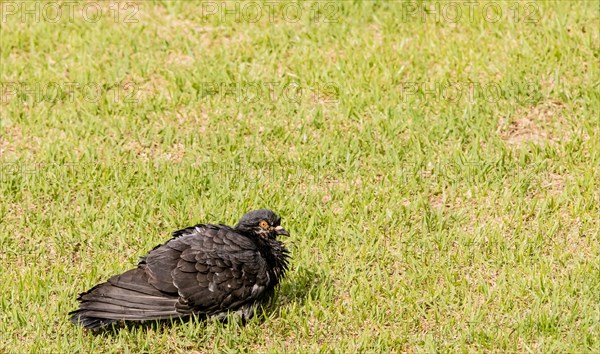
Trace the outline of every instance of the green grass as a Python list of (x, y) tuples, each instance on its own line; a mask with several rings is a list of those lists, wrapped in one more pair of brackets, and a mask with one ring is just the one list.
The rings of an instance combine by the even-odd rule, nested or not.
[[(446, 12), (447, 2), (404, 3), (364, 1), (305, 3), (298, 21), (283, 16), (283, 4), (256, 21), (202, 14), (202, 5), (192, 1), (137, 2), (138, 8), (119, 9), (116, 22), (107, 2), (97, 3), (105, 10), (95, 23), (81, 17), (82, 3), (75, 6), (73, 19), (46, 14), (38, 21), (11, 14), (26, 3), (2, 1), (1, 55), (0, 169), (0, 352), (284, 352), (600, 352), (600, 179), (599, 8), (595, 1), (492, 2), (504, 12), (497, 22), (485, 21), (482, 2), (471, 17), (454, 22), (411, 10), (437, 5)], [(286, 240), (293, 253), (291, 268), (270, 311), (243, 327), (209, 322), (124, 329), (114, 334), (95, 335), (71, 325), (66, 314), (77, 307), (76, 294), (132, 266), (152, 247), (167, 240), (172, 230), (202, 222), (234, 224), (245, 211), (261, 207), (276, 209), (292, 236)], [(445, 86), (449, 82), (461, 86), (461, 97)], [(83, 87), (98, 87), (97, 97)]]

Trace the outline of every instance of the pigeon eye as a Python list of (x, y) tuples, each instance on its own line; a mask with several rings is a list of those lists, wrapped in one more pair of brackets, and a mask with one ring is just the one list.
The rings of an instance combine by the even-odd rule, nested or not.
[(268, 222), (264, 220), (263, 220), (259, 222), (259, 226), (263, 229), (267, 229), (269, 226)]

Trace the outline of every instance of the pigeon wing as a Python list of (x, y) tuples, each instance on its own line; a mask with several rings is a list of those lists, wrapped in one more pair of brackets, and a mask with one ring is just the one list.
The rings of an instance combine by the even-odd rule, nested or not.
[(176, 308), (182, 314), (196, 313), (209, 315), (216, 315), (240, 308), (245, 305), (250, 305), (263, 298), (274, 287), (269, 274), (267, 263), (256, 244), (249, 238), (238, 233), (235, 229), (222, 225), (199, 225), (173, 233), (175, 237), (165, 244), (152, 250), (140, 264), (148, 274), (149, 282), (158, 290), (169, 293), (176, 292), (179, 296)]

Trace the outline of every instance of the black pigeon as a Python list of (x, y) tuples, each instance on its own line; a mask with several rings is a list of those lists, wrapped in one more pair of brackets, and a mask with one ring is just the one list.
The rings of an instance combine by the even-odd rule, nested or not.
[(89, 329), (96, 329), (106, 327), (114, 323), (128, 321), (164, 320), (194, 316), (225, 318), (230, 311), (245, 321), (253, 315), (258, 306), (269, 300), (288, 267), (288, 249), (275, 237), (289, 234), (280, 224), (280, 217), (270, 210), (260, 209), (245, 214), (235, 227), (223, 225), (201, 224), (174, 232), (172, 239), (150, 251), (139, 263), (137, 268), (127, 271), (108, 280), (79, 295), (80, 308), (69, 313), (72, 322)]

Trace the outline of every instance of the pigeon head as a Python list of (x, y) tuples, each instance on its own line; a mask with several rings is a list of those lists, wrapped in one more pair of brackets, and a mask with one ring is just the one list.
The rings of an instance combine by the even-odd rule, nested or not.
[(274, 239), (278, 236), (289, 236), (289, 234), (280, 224), (281, 218), (271, 210), (265, 209), (260, 209), (249, 212), (243, 216), (234, 228), (245, 233), (250, 233), (268, 239)]

